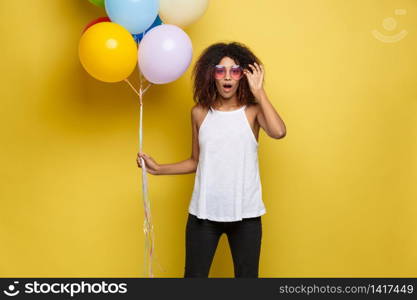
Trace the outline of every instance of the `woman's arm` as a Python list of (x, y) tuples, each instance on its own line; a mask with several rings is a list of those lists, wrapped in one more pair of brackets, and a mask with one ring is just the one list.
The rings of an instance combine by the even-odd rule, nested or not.
[(196, 169), (196, 165), (194, 161), (192, 159), (188, 159), (177, 163), (169, 164), (163, 164), (159, 165), (159, 167), (155, 175), (172, 175), (183, 174), (194, 173)]
[(257, 119), (260, 125), (268, 135), (273, 138), (278, 139), (285, 137), (286, 133), (286, 127), (283, 121), (273, 106), (270, 102), (267, 96), (265, 91), (262, 89), (259, 93), (255, 95), (256, 99), (259, 104), (260, 108), (257, 114)]
[(260, 107), (257, 115), (257, 119), (259, 124), (270, 137), (277, 139), (283, 138), (286, 134), (286, 127), (283, 121), (273, 106), (270, 102), (263, 87), (264, 69), (262, 65), (259, 65), (255, 62), (253, 65), (249, 63), (249, 67), (252, 69), (252, 73), (247, 69), (244, 70), (244, 72), (247, 77), (250, 87), (251, 91)]

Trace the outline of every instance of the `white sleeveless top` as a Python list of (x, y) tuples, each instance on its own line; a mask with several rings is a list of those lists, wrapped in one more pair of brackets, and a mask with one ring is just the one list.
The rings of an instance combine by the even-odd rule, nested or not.
[(256, 217), (267, 213), (262, 198), (262, 188), (260, 178), (258, 162), (258, 144), (246, 116), (245, 105), (236, 110), (230, 111), (209, 110), (199, 129), (199, 162), (197, 167), (193, 192), (189, 207), (189, 212), (201, 219), (207, 219), (215, 221), (239, 221), (243, 218)]

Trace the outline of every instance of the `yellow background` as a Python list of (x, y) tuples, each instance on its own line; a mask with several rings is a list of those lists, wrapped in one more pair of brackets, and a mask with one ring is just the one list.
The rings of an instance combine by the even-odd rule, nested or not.
[[(417, 276), (417, 196), (415, 183), (417, 179), (417, 70), (417, 2), (413, 0), (266, 0), (260, 1), (212, 0), (205, 15), (186, 30), (193, 43), (194, 51), (192, 65), (181, 78), (170, 84), (152, 86), (144, 97), (144, 152), (152, 156), (160, 163), (175, 163), (191, 156), (191, 133), (190, 110), (193, 104), (192, 95), (191, 68), (203, 49), (217, 41), (239, 41), (245, 43), (258, 55), (265, 65), (265, 88), (270, 99), (287, 126), (287, 136), (281, 140), (274, 140), (261, 131), (259, 153), (263, 192), (267, 213), (263, 218), (263, 237), (259, 277), (302, 277)], [(5, 277), (43, 276), (54, 277), (143, 277), (144, 241), (140, 170), (137, 166), (139, 105), (137, 97), (125, 83), (102, 83), (89, 76), (79, 62), (77, 49), (81, 31), (88, 22), (105, 14), (104, 10), (89, 4), (87, 0), (2, 1), (0, 5), (2, 76), (1, 80), (0, 227), (0, 276)], [(182, 277), (185, 258), (185, 225), (195, 174), (148, 177), (157, 259), (163, 269), (154, 264), (155, 277)], [(209, 277), (233, 277), (233, 265), (227, 239), (222, 235)], [(371, 32), (374, 28), (389, 36), (406, 29), (409, 35), (395, 43), (385, 43), (375, 38)], [(384, 29), (382, 22), (389, 17), (396, 19), (397, 27), (391, 31)], [(137, 86), (138, 78), (136, 69), (130, 78)], [(406, 9), (406, 15), (395, 15), (395, 9)]]

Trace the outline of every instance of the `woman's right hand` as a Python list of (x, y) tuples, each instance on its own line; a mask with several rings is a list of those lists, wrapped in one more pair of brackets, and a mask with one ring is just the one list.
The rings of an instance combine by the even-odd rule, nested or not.
[(145, 154), (146, 153), (139, 152), (137, 156), (137, 164), (139, 168), (142, 168), (141, 159), (142, 157), (145, 163), (147, 172), (154, 175), (158, 175), (158, 172), (160, 168), (159, 164), (151, 157)]

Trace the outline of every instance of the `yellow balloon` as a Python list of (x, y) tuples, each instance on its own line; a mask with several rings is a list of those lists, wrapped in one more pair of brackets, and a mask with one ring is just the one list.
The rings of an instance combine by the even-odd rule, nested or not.
[(159, 15), (162, 21), (167, 24), (171, 24), (176, 25), (182, 27), (189, 25), (194, 22), (204, 14), (208, 6), (208, 0), (159, 0)]
[(90, 75), (99, 80), (106, 82), (117, 82), (126, 79), (133, 71), (137, 63), (138, 51), (137, 46), (131, 34), (122, 26), (116, 23), (110, 22), (102, 22), (94, 25), (87, 29), (82, 36), (79, 43), (79, 56), (81, 64)]

